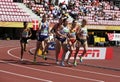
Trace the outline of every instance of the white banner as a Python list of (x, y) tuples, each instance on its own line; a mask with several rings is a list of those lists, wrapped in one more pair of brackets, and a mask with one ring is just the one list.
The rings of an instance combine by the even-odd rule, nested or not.
[[(96, 48), (88, 48), (87, 52), (84, 57), (83, 59), (105, 59), (106, 55), (106, 48), (98, 48), (94, 47)], [(83, 52), (83, 49), (81, 49), (78, 54), (78, 56), (82, 54), (81, 53)], [(67, 59), (69, 52), (68, 50), (68, 53), (66, 55), (66, 59)], [(71, 59), (74, 59), (73, 54), (72, 55)], [(76, 58), (79, 59), (79, 57)], [(74, 51), (73, 53), (75, 53)]]
[[(89, 47), (86, 54), (84, 55), (83, 59), (111, 59), (113, 54), (113, 49), (112, 48), (100, 47)], [(80, 48), (77, 59), (79, 59), (79, 57), (82, 53), (83, 52), (83, 48)], [(70, 59), (74, 59), (75, 50), (73, 50), (72, 55)], [(70, 52), (68, 51), (66, 54), (65, 60), (66, 59), (67, 59)]]
[(120, 33), (109, 33), (107, 34), (110, 41), (120, 41)]

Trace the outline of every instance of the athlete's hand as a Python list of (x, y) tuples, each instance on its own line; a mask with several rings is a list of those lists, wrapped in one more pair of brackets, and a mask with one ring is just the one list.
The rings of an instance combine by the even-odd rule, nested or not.
[(61, 38), (66, 38), (66, 36), (64, 35), (62, 35)]

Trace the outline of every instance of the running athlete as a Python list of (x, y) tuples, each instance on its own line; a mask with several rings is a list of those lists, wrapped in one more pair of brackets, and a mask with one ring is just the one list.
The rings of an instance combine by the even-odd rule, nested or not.
[[(73, 50), (75, 49), (76, 39), (76, 33), (78, 29), (78, 27), (77, 20), (73, 20), (72, 25), (70, 29), (70, 31), (68, 35), (69, 39), (69, 49), (70, 53), (67, 60), (66, 59), (67, 64), (70, 64), (69, 61), (70, 58)], [(74, 60), (73, 65), (76, 66), (76, 56), (74, 56)]]
[(59, 54), (61, 49), (61, 41), (58, 39), (59, 35), (59, 31), (58, 31), (62, 24), (62, 20), (63, 22), (62, 18), (60, 18), (58, 23), (54, 25), (54, 26), (51, 31), (52, 31), (52, 32), (54, 36), (55, 38), (56, 36), (55, 41), (55, 52), (56, 60), (56, 64), (59, 64), (58, 57)]
[(84, 50), (83, 49), (83, 53), (79, 56), (80, 58), (80, 62), (84, 61), (82, 59), (82, 57), (86, 54), (88, 46), (87, 40), (88, 36), (87, 26), (86, 28), (86, 26), (87, 22), (84, 18), (81, 23), (81, 27), (77, 32), (77, 33), (76, 37), (77, 41), (76, 54), (74, 55), (77, 55), (79, 51), (80, 45), (82, 45)]
[(67, 50), (68, 52), (67, 46), (68, 42), (67, 38), (69, 31), (68, 25), (68, 21), (69, 20), (65, 19), (64, 18), (63, 23), (57, 31), (57, 33), (56, 38), (60, 41), (62, 49), (63, 49), (62, 59), (60, 64), (61, 66), (65, 66), (64, 61)]
[(20, 35), (20, 39), (21, 51), (21, 61), (23, 61), (23, 54), (25, 50), (26, 52), (26, 45), (28, 42), (28, 38), (30, 38), (32, 34), (31, 30), (27, 27), (28, 25), (28, 23), (26, 22), (23, 23), (24, 29), (23, 27), (22, 31)]
[(35, 52), (34, 57), (34, 62), (36, 62), (36, 56), (39, 49), (42, 50), (42, 57), (46, 60), (45, 54), (46, 54), (48, 48), (48, 44), (49, 30), (49, 22), (47, 20), (47, 16), (45, 13), (42, 18), (42, 20), (40, 24), (39, 28), (36, 34), (37, 36), (37, 43)]

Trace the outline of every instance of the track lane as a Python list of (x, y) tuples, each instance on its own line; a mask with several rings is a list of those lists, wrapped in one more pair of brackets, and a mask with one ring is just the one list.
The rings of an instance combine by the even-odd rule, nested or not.
[[(105, 80), (105, 82), (111, 82), (115, 81), (115, 82), (119, 82), (120, 78), (119, 77), (119, 73), (118, 73), (114, 71), (110, 71), (97, 68), (98, 69), (84, 66), (70, 67), (63, 67), (57, 66), (56, 67), (55, 62), (51, 61), (45, 61), (41, 59), (38, 61), (42, 63), (37, 65), (27, 64), (20, 64), (20, 65), (36, 69), (39, 69), (43, 71), (47, 71), (51, 72), (51, 71), (59, 74), (63, 74), (62, 75), (50, 74), (42, 74), (42, 75), (51, 77), (52, 79), (52, 81), (58, 82), (58, 80), (61, 81), (70, 81), (74, 82), (72, 81), (80, 82), (78, 81), (87, 82), (93, 82), (95, 81), (85, 80), (84, 81), (83, 77), (86, 78), (99, 80), (98, 82)], [(12, 58), (10, 59), (19, 60), (16, 58), (14, 58), (16, 55), (19, 59), (19, 55), (20, 56), (18, 52), (19, 52), (20, 49), (18, 48), (20, 47), (16, 48), (18, 46), (14, 46), (14, 49), (10, 51), (14, 57), (11, 57), (10, 55), (6, 54), (5, 57), (1, 57), (4, 59), (7, 59)], [(25, 57), (26, 59), (30, 59), (31, 60), (27, 63), (30, 63), (32, 58), (34, 57), (27, 54), (29, 53), (25, 53)], [(82, 79), (79, 79), (73, 78), (69, 76), (66, 76), (65, 78), (64, 74), (66, 75), (70, 75), (75, 76), (82, 77)], [(19, 65), (18, 61), (17, 63), (11, 61), (7, 61), (5, 62), (9, 62), (16, 65)], [(11, 49), (9, 48), (2, 48), (7, 51)], [(40, 65), (42, 64), (48, 64), (48, 66)], [(111, 78), (112, 76), (112, 79), (115, 78), (114, 80), (108, 79), (109, 78)], [(100, 71), (94, 74), (94, 72), (98, 71), (96, 70)], [(41, 75), (41, 72), (40, 71), (36, 71), (39, 72)], [(15, 67), (18, 68), (22, 68), (20, 67)], [(114, 74), (113, 76), (110, 75)], [(25, 69), (28, 70), (30, 69)], [(13, 48), (12, 46), (11, 48)], [(48, 62), (50, 63), (47, 63)], [(100, 74), (97, 74), (98, 73)], [(115, 80), (116, 79), (116, 81)]]

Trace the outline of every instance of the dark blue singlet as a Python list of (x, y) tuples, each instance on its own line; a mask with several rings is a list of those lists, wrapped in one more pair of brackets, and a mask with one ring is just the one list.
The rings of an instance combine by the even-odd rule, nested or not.
[(41, 29), (40, 30), (42, 31), (39, 32), (38, 41), (43, 41), (50, 36), (47, 34), (49, 33), (48, 30), (49, 30), (49, 26), (48, 22), (44, 22), (46, 23), (41, 23)]

